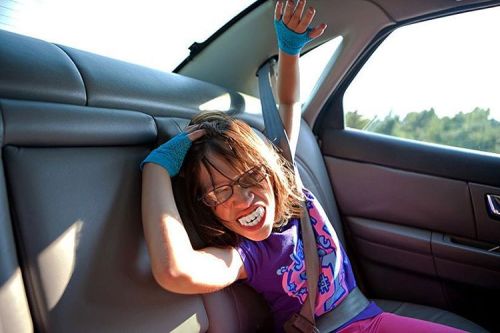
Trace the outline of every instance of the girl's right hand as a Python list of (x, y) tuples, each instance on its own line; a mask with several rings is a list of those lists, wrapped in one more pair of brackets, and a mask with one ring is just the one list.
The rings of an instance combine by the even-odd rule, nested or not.
[(198, 129), (197, 125), (187, 126), (184, 131), (178, 134), (151, 152), (141, 164), (141, 170), (145, 163), (154, 163), (163, 167), (168, 173), (172, 177), (176, 176), (179, 172), (182, 166), (184, 159), (192, 144), (192, 142), (202, 137), (205, 133), (205, 129)]
[(189, 138), (191, 142), (195, 141), (200, 138), (204, 136), (206, 134), (206, 130), (204, 129), (199, 129), (199, 125), (188, 125), (184, 130), (188, 135)]

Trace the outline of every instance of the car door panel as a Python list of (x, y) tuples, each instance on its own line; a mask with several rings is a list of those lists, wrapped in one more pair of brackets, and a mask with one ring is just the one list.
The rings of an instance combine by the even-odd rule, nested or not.
[(437, 276), (433, 261), (430, 243), (431, 239), (431, 232), (419, 229), (391, 224), (370, 219), (350, 217), (343, 219), (347, 227), (350, 240), (350, 245), (356, 253), (363, 283), (370, 296), (375, 298), (398, 299), (416, 303), (423, 303), (442, 308), (446, 307), (445, 297)]
[(466, 182), (453, 180), (390, 168), (367, 163), (361, 163), (330, 157), (326, 157), (326, 164), (331, 176), (335, 193), (342, 213), (349, 216), (365, 217), (382, 221), (387, 221), (402, 225), (406, 225), (429, 230), (429, 229), (471, 238), (475, 237), (474, 221), (470, 196)]
[(408, 140), (394, 138), (389, 136), (350, 129), (343, 129), (343, 119), (333, 114), (342, 110), (333, 110), (320, 123), (314, 131), (319, 135), (322, 145), (321, 149), (324, 155), (391, 167), (398, 169), (472, 182), (496, 187), (500, 187), (500, 157), (494, 154)]
[(432, 233), (432, 250), (434, 257), (437, 272), (439, 277), (448, 280), (476, 285), (482, 287), (500, 289), (500, 252), (491, 252), (478, 246), (473, 241), (466, 245), (467, 240), (462, 241), (451, 236), (438, 233)]
[[(374, 220), (354, 217), (348, 217), (346, 220), (350, 230), (356, 239), (356, 243), (360, 251), (366, 257), (375, 262), (391, 266), (395, 263), (402, 268), (422, 274), (433, 275), (435, 271), (433, 265), (430, 246), (431, 234), (429, 231), (386, 223)], [(412, 260), (407, 260), (410, 256)]]
[(488, 211), (485, 194), (500, 194), (500, 158), (494, 154), (476, 152), (468, 150), (398, 139), (381, 135), (340, 128), (339, 124), (326, 121), (316, 130), (322, 145), (322, 151), (346, 233), (347, 242), (356, 259), (358, 273), (370, 296), (378, 298), (398, 299), (440, 307), (467, 315), (494, 328), (498, 326), (493, 305), (500, 297), (500, 251), (493, 249), (499, 244), (500, 222), (494, 219)]
[(496, 187), (472, 183), (469, 183), (469, 187), (471, 192), (477, 228), (478, 239), (485, 240), (483, 241), (498, 243), (500, 239), (500, 221), (492, 217), (486, 202), (486, 195), (489, 194), (500, 196), (500, 187)]

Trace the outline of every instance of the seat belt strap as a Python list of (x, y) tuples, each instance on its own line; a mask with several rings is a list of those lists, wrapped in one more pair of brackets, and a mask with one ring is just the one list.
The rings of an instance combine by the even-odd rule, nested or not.
[(270, 80), (271, 67), (275, 61), (273, 58), (272, 60), (265, 63), (260, 67), (257, 73), (259, 81), (259, 91), (263, 117), (265, 126), (265, 135), (274, 145), (280, 149), (283, 156), (294, 166), (294, 163), (285, 129), (284, 129), (283, 124), (276, 105), (272, 90)]
[[(263, 119), (265, 124), (265, 135), (274, 144), (281, 149), (283, 155), (293, 166), (298, 176), (298, 171), (295, 165), (291, 152), (287, 136), (273, 96), (270, 79), (272, 62), (276, 61), (272, 59), (261, 66), (257, 73), (259, 80), (259, 88)], [(307, 223), (301, 223), (301, 230), (303, 237), (308, 287), (308, 290), (314, 292), (309, 294), (306, 301), (302, 307), (300, 313), (315, 325), (314, 310), (317, 286), (319, 277), (319, 258), (317, 254), (316, 243), (314, 234), (305, 205), (304, 204), (301, 220)], [(321, 316), (318, 320), (318, 326), (321, 332), (330, 332), (340, 327), (349, 321), (361, 312), (369, 303), (369, 302), (359, 289), (356, 286), (340, 304), (331, 311)]]
[[(263, 115), (265, 126), (265, 135), (269, 139), (280, 149), (283, 157), (290, 162), (296, 174), (299, 183), (298, 171), (295, 165), (291, 152), (288, 139), (272, 93), (270, 78), (272, 60), (267, 62), (259, 69), (257, 74), (259, 78), (259, 89)], [(319, 274), (319, 258), (317, 254), (317, 250), (315, 236), (305, 203), (303, 201), (301, 212), (301, 231), (304, 248), (307, 277), (308, 296), (299, 313), (315, 326), (315, 303)], [(300, 190), (301, 185), (297, 184)]]
[(317, 326), (321, 332), (331, 332), (339, 328), (356, 316), (368, 306), (369, 301), (363, 294), (358, 287), (354, 288), (338, 306), (331, 311), (322, 315), (317, 321)]

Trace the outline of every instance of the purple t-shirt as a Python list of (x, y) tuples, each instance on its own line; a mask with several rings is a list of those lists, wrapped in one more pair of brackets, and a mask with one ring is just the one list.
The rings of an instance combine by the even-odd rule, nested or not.
[[(304, 256), (299, 219), (293, 218), (278, 232), (273, 232), (267, 239), (257, 242), (245, 239), (238, 245), (237, 249), (243, 260), (248, 278), (243, 282), (252, 287), (266, 299), (273, 313), (276, 332), (282, 332), (283, 323), (290, 318), (293, 313), (299, 312), (307, 296), (307, 286)], [(315, 313), (316, 318), (332, 310), (356, 287), (356, 283), (349, 260), (334, 230), (321, 206), (311, 192), (304, 190), (308, 211), (315, 235), (321, 268), (318, 284), (318, 293), (316, 298)], [(348, 323), (373, 317), (383, 311), (371, 301), (368, 306)]]

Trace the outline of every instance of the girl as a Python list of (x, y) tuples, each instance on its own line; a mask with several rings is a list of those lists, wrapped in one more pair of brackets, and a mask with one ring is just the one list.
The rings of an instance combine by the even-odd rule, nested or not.
[[(306, 190), (298, 189), (290, 166), (271, 145), (261, 140), (249, 126), (222, 113), (205, 113), (195, 117), (185, 131), (153, 151), (143, 163), (143, 193), (142, 202), (144, 231), (155, 279), (162, 287), (173, 292), (190, 294), (207, 293), (219, 290), (238, 280), (243, 280), (263, 295), (273, 311), (276, 331), (281, 331), (284, 323), (293, 313), (299, 312), (307, 296), (307, 286), (299, 222), (299, 201), (305, 200), (316, 235), (321, 270), (319, 278), (315, 315), (319, 317), (337, 307), (356, 286), (350, 263), (326, 215), (312, 194)], [(278, 2), (275, 9), (275, 25), (279, 44), (278, 87), (279, 109), (294, 154), (300, 121), (298, 60), (301, 47), (311, 40), (321, 35), (326, 27), (325, 23), (308, 29), (316, 11), (311, 8), (305, 9), (305, 0), (300, 0), (296, 6), (292, 1)], [(435, 324), (385, 313), (372, 302), (338, 330), (342, 332), (392, 332), (409, 331), (458, 332), (458, 330)], [(195, 222), (199, 235), (209, 246), (200, 250), (193, 250), (175, 203), (170, 177), (176, 176), (180, 171), (186, 178), (186, 197), (183, 202), (188, 202), (191, 221)]]

